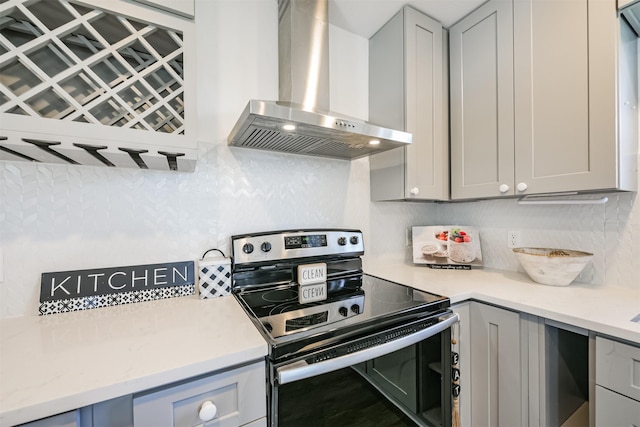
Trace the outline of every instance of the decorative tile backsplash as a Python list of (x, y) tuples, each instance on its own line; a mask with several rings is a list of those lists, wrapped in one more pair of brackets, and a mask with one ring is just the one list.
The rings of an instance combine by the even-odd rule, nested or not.
[(221, 144), (201, 148), (202, 154), (194, 174), (7, 162), (0, 162), (0, 243), (4, 256), (4, 283), (0, 284), (0, 317), (38, 315), (39, 275), (46, 271), (60, 271), (107, 266), (151, 263), (161, 259), (197, 259), (206, 248), (217, 247), (229, 254), (230, 235), (254, 231), (309, 227), (342, 227), (363, 229), (366, 255), (410, 259), (406, 233), (412, 226), (437, 224), (445, 221), (472, 225), (481, 232), (484, 267), (519, 270), (518, 263), (506, 243), (508, 230), (520, 230), (523, 245), (577, 249), (595, 253), (593, 261), (577, 280), (599, 285), (639, 288), (640, 272), (636, 265), (640, 255), (640, 213), (634, 193), (611, 193), (607, 205), (519, 206), (514, 199), (445, 204), (392, 202), (376, 203), (369, 200), (369, 167), (367, 158), (351, 162), (229, 148)]

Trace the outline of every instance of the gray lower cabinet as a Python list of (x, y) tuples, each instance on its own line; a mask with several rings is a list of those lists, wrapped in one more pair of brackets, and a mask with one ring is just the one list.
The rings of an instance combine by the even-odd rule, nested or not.
[(506, 426), (555, 427), (569, 426), (598, 427), (619, 427), (640, 426), (640, 346), (600, 336), (593, 332), (571, 325), (482, 303), (472, 301), (454, 305), (451, 309), (460, 315), (459, 334), (460, 395), (458, 405), (461, 426)]
[(80, 419), (80, 410), (75, 410), (39, 420), (20, 425), (20, 427), (79, 427), (83, 426)]
[(132, 395), (126, 395), (72, 411), (22, 425), (21, 427), (191, 427), (195, 426), (208, 427), (266, 427), (266, 371), (264, 360), (224, 371), (216, 372)]
[(452, 307), (460, 316), (460, 349), (461, 390), (459, 406), (461, 426), (508, 426), (559, 427), (565, 425), (578, 425), (588, 427), (591, 419), (589, 402), (593, 393), (589, 380), (593, 375), (592, 338), (588, 331), (535, 316), (477, 302), (466, 302)]
[(454, 411), (458, 411), (460, 418), (460, 425), (464, 427), (475, 426), (515, 426), (525, 425), (526, 415), (522, 399), (526, 397), (526, 371), (522, 368), (528, 363), (521, 349), (526, 347), (526, 328), (521, 331), (522, 325), (521, 314), (516, 312), (477, 302), (464, 302), (451, 307), (460, 317), (458, 336), (458, 345), (460, 377), (460, 393), (458, 401), (454, 400)]
[(596, 426), (619, 427), (637, 426), (640, 425), (640, 402), (618, 394), (600, 386), (596, 386)]
[(258, 362), (220, 373), (146, 392), (134, 395), (133, 402), (134, 426), (175, 427), (189, 427), (201, 424), (208, 427), (233, 427), (247, 425), (255, 426), (260, 425), (266, 426), (266, 399), (265, 362)]
[(87, 407), (81, 408), (81, 422), (80, 427), (133, 427), (133, 395), (120, 396), (120, 397), (101, 402)]
[(615, 0), (491, 0), (450, 28), (451, 98), (451, 199), (465, 199), (590, 190), (635, 190), (637, 186), (638, 96), (637, 38), (625, 22), (617, 17)]
[(470, 330), (471, 410), (471, 421), (473, 425), (486, 426), (512, 426), (521, 425), (521, 365), (520, 336), (520, 313), (480, 303), (471, 303), (470, 308)]
[(405, 6), (375, 34), (370, 38), (369, 46), (369, 122), (406, 131), (413, 134), (413, 141), (411, 145), (370, 156), (371, 199), (375, 201), (398, 200), (449, 200), (448, 121), (448, 93), (446, 33), (441, 24), (409, 6)]
[(595, 417), (597, 426), (615, 427), (620, 426), (640, 426), (640, 347), (616, 341), (602, 337), (596, 337), (596, 385), (595, 390), (596, 400)]
[(595, 338), (589, 331), (569, 325), (529, 315), (531, 321), (528, 339), (528, 371), (528, 425), (532, 427), (593, 426), (591, 413), (593, 409), (594, 388), (591, 380), (595, 370), (593, 349)]

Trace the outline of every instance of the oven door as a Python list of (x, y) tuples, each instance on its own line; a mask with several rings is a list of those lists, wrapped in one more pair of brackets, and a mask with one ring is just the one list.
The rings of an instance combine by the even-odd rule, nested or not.
[(457, 313), (447, 312), (435, 318), (422, 319), (373, 333), (286, 362), (272, 364), (270, 371), (270, 421), (272, 426), (337, 426), (404, 425), (451, 426), (452, 395), (451, 328), (459, 319)]

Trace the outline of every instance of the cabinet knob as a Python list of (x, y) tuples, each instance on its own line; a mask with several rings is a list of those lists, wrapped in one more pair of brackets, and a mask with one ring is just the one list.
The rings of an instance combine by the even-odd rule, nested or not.
[(522, 182), (517, 184), (517, 189), (519, 192), (523, 192), (524, 191), (528, 188), (526, 183)]
[(414, 187), (410, 189), (410, 194), (414, 196), (418, 195), (419, 194), (419, 190), (418, 187)]
[(211, 401), (205, 401), (201, 406), (198, 414), (201, 421), (206, 422), (212, 420), (216, 416), (217, 412), (217, 408), (215, 404)]
[(510, 188), (509, 185), (505, 184), (501, 184), (499, 188), (500, 193), (506, 193), (508, 192)]

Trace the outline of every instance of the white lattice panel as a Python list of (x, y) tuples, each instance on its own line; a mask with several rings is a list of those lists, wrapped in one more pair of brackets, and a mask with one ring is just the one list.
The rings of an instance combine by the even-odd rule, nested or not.
[[(187, 130), (193, 121), (186, 115), (191, 110), (186, 105), (189, 97), (185, 71), (192, 52), (189, 30), (194, 22), (120, 1), (95, 0), (90, 3), (61, 0), (44, 0), (36, 1), (11, 0), (0, 3), (0, 127), (0, 160), (27, 160), (45, 162), (185, 170), (193, 170), (195, 162), (195, 145), (192, 131)], [(118, 7), (116, 13), (107, 7)]]

